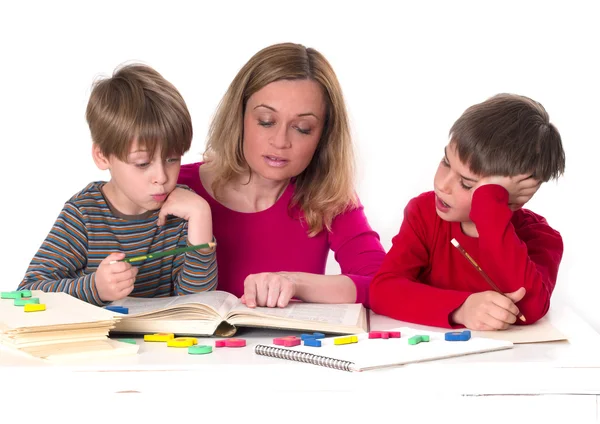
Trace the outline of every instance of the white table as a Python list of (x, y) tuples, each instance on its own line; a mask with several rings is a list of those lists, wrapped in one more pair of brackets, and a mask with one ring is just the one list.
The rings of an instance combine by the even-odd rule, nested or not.
[[(167, 420), (172, 410), (163, 405), (178, 405), (177, 410), (193, 408), (202, 411), (205, 417), (225, 419), (228, 415), (244, 411), (244, 420), (259, 422), (282, 421), (281, 413), (289, 420), (305, 421), (305, 413), (319, 418), (349, 415), (353, 421), (360, 419), (399, 422), (411, 418), (424, 422), (434, 421), (489, 422), (541, 422), (548, 421), (593, 422), (597, 420), (600, 391), (600, 336), (568, 307), (557, 305), (549, 314), (551, 322), (569, 337), (570, 342), (559, 342), (517, 345), (513, 349), (416, 364), (390, 369), (351, 373), (255, 355), (251, 346), (256, 343), (271, 343), (273, 337), (294, 333), (252, 329), (245, 329), (240, 336), (247, 340), (249, 347), (238, 349), (224, 348), (207, 355), (188, 355), (186, 349), (167, 348), (164, 344), (139, 342), (139, 355), (71, 365), (52, 365), (0, 349), (0, 401), (2, 405), (26, 397), (48, 403), (46, 413), (51, 413), (58, 400), (70, 405), (75, 397), (84, 412), (102, 399), (110, 398), (113, 406), (121, 404), (125, 414), (138, 402), (152, 401), (153, 408), (144, 409), (150, 419), (164, 414)], [(372, 314), (371, 330), (383, 330), (407, 325), (415, 326)], [(214, 339), (201, 339), (198, 344), (214, 344)]]

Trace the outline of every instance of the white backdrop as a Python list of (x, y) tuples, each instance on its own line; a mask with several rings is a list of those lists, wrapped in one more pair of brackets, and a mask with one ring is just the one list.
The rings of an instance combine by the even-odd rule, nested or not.
[[(555, 297), (566, 300), (599, 330), (600, 281), (596, 269), (600, 231), (595, 221), (597, 198), (592, 170), (598, 167), (599, 67), (597, 59), (600, 36), (594, 2), (504, 1), (500, 2), (318, 2), (263, 1), (259, 2), (108, 1), (96, 2), (3, 2), (0, 8), (0, 82), (0, 114), (2, 205), (1, 290), (14, 290), (65, 201), (92, 180), (109, 177), (95, 168), (90, 153), (91, 142), (84, 115), (91, 84), (98, 75), (107, 74), (124, 61), (141, 61), (155, 67), (181, 91), (193, 116), (196, 137), (184, 163), (200, 160), (208, 125), (216, 106), (236, 72), (258, 50), (273, 43), (291, 41), (317, 48), (330, 60), (342, 84), (350, 112), (357, 151), (358, 191), (372, 226), (379, 232), (386, 251), (400, 226), (403, 208), (410, 198), (432, 187), (433, 175), (447, 139), (448, 129), (465, 108), (501, 91), (527, 95), (543, 103), (562, 135), (567, 157), (566, 175), (558, 182), (546, 183), (529, 205), (564, 235), (565, 251)], [(335, 273), (338, 268), (331, 258), (328, 269)]]

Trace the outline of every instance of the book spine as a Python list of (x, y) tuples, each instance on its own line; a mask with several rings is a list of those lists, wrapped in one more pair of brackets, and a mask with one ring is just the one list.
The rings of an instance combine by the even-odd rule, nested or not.
[(259, 355), (307, 363), (311, 364), (350, 372), (354, 371), (352, 362), (326, 357), (305, 352), (301, 352), (283, 348), (264, 345), (255, 345), (255, 353)]

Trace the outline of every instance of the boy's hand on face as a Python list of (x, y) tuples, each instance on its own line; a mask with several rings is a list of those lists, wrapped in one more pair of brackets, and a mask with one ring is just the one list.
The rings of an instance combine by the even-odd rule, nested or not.
[(129, 263), (125, 262), (118, 262), (111, 264), (112, 261), (120, 261), (125, 258), (125, 254), (121, 253), (112, 253), (105, 258), (100, 264), (95, 273), (95, 285), (101, 300), (107, 302), (121, 299), (129, 295), (133, 289), (135, 280), (138, 270)]
[(173, 215), (188, 221), (197, 216), (202, 216), (207, 209), (210, 210), (208, 203), (201, 197), (192, 191), (187, 190), (179, 187), (176, 187), (169, 195), (161, 208), (158, 218), (158, 225), (161, 226), (165, 224), (167, 215)]
[(491, 176), (480, 179), (474, 188), (473, 193), (478, 188), (484, 185), (495, 184), (502, 186), (509, 192), (509, 207), (514, 211), (519, 209), (530, 200), (540, 187), (541, 181), (533, 178), (531, 175), (525, 174), (510, 177), (500, 176)]
[(212, 220), (210, 207), (207, 202), (203, 198), (192, 191), (177, 187), (168, 196), (159, 213), (157, 225), (161, 226), (165, 224), (167, 215), (173, 215), (188, 221), (188, 242), (193, 245), (196, 245), (209, 242), (213, 239), (212, 230)]
[(471, 294), (463, 304), (451, 314), (451, 319), (454, 323), (463, 325), (467, 328), (473, 330), (502, 330), (506, 329), (515, 322), (519, 313), (519, 309), (515, 304), (523, 298), (526, 290), (522, 287), (516, 291), (505, 295), (492, 291), (488, 291)]

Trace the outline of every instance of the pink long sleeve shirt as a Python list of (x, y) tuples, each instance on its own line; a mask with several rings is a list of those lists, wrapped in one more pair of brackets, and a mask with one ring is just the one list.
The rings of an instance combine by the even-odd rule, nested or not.
[(356, 302), (368, 306), (369, 283), (383, 262), (385, 254), (378, 235), (369, 225), (362, 206), (339, 215), (332, 222), (331, 231), (324, 230), (314, 237), (308, 237), (308, 227), (299, 218), (303, 214), (297, 207), (291, 210), (288, 206), (294, 194), (295, 185), (291, 183), (273, 206), (261, 212), (245, 213), (234, 211), (222, 205), (207, 192), (200, 179), (199, 172), (200, 162), (181, 166), (178, 183), (186, 185), (206, 200), (211, 207), (214, 235), (217, 242), (218, 288), (240, 297), (244, 294), (244, 280), (250, 274), (285, 271), (324, 274), (329, 250), (333, 251), (342, 273), (352, 279), (356, 286)]

